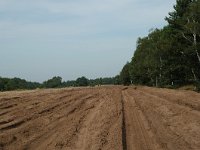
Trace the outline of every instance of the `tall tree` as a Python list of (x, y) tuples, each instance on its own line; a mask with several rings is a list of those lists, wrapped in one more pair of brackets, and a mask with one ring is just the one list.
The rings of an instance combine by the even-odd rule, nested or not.
[[(200, 76), (200, 69), (199, 71), (200, 65), (200, 54), (199, 50), (200, 36), (199, 37), (200, 31), (200, 23), (199, 25), (200, 17), (200, 1), (198, 0), (177, 0), (177, 4), (174, 7), (174, 11), (170, 13), (169, 12), (169, 17), (165, 19), (169, 22), (169, 27), (171, 27), (173, 31), (172, 37), (173, 36), (176, 38), (177, 42), (177, 46), (176, 47), (182, 55), (184, 61), (182, 62), (186, 68), (191, 68), (188, 70), (188, 74), (192, 75), (194, 81), (197, 81)], [(179, 43), (180, 46), (178, 46)]]
[(183, 17), (185, 21), (185, 22), (182, 26), (184, 31), (182, 33), (184, 38), (189, 41), (192, 45), (194, 50), (195, 50), (199, 63), (200, 63), (200, 56), (199, 52), (198, 47), (200, 40), (200, 2), (199, 0), (197, 1), (193, 1), (193, 3), (191, 3)]
[(185, 13), (188, 9), (189, 5), (191, 4), (193, 0), (177, 0), (176, 3), (176, 5), (174, 7), (174, 11), (169, 13), (169, 17), (164, 18), (168, 21), (170, 27), (171, 27), (177, 30), (180, 29), (182, 29), (182, 24), (184, 24), (184, 20), (182, 19)]

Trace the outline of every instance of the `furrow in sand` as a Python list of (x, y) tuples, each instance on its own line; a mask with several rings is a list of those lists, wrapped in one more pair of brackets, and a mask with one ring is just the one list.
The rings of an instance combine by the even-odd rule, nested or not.
[[(72, 104), (68, 110), (66, 107), (66, 111), (63, 111), (63, 115), (58, 118), (52, 123), (48, 126), (46, 130), (37, 137), (32, 140), (27, 144), (26, 144), (25, 148), (31, 149), (35, 149), (37, 146), (37, 149), (41, 149), (45, 148), (45, 145), (51, 147), (55, 145), (50, 144), (55, 142), (52, 142), (63, 138), (63, 134), (64, 135), (69, 132), (70, 133), (65, 140), (68, 141), (67, 144), (68, 146), (70, 142), (76, 134), (76, 132), (78, 132), (80, 124), (85, 117), (86, 113), (83, 111), (84, 105), (87, 101), (93, 98), (94, 98), (95, 94), (94, 95), (90, 95), (83, 97)], [(75, 119), (74, 116), (77, 115), (77, 116)], [(75, 123), (77, 125), (72, 125)], [(76, 114), (78, 113), (79, 115)]]
[(153, 144), (153, 142), (150, 137), (147, 129), (145, 129), (145, 126), (142, 120), (139, 115), (138, 109), (133, 98), (132, 98), (128, 95), (127, 91), (123, 91), (122, 93), (124, 102), (125, 114), (125, 120), (126, 132), (127, 150), (155, 150), (155, 148)]

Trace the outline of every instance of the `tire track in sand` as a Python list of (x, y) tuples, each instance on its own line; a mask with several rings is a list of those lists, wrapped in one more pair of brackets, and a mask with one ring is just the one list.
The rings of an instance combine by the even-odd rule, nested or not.
[[(154, 145), (152, 140), (149, 135), (147, 129), (145, 129), (145, 126), (143, 121), (141, 117), (140, 119), (139, 113), (137, 109), (138, 109), (135, 102), (133, 98), (132, 99), (126, 90), (125, 88), (122, 92), (122, 101), (124, 112), (124, 118), (125, 122), (123, 124), (125, 127), (126, 128), (122, 130), (122, 137), (127, 139), (122, 139), (123, 145), (124, 150), (154, 150), (156, 149)], [(127, 137), (124, 137), (125, 136)]]
[[(126, 121), (125, 117), (124, 102), (124, 98), (122, 92), (121, 94), (121, 98), (122, 112), (122, 146), (123, 150), (127, 150), (127, 140), (126, 137), (127, 139), (126, 135), (127, 137), (126, 132), (126, 126), (125, 119)], [(125, 90), (124, 88), (123, 90)]]

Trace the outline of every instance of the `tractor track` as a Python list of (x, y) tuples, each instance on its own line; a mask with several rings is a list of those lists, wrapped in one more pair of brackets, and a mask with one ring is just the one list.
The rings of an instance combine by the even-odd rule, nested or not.
[(126, 138), (127, 140), (126, 127), (126, 122), (125, 113), (124, 98), (122, 93), (121, 92), (121, 97), (122, 111), (122, 144), (123, 150), (127, 150), (127, 141)]

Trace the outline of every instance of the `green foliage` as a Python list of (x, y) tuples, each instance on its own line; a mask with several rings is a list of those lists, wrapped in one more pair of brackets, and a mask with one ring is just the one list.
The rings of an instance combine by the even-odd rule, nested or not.
[(53, 78), (43, 82), (43, 87), (48, 88), (58, 88), (62, 86), (62, 78), (58, 76), (57, 77), (53, 77)]
[[(169, 87), (173, 88), (188, 84), (192, 84), (199, 85), (200, 75), (200, 24), (200, 0), (177, 0), (177, 3), (174, 7), (174, 12), (169, 13), (169, 17), (165, 18), (169, 24), (162, 29), (156, 29), (151, 31), (148, 36), (143, 38), (139, 38), (137, 42), (137, 47), (131, 62), (130, 62), (128, 71), (125, 72), (130, 73), (131, 81), (135, 84), (139, 84), (151, 86), (164, 87)], [(124, 68), (121, 70), (124, 71)]]
[(76, 81), (76, 85), (79, 86), (88, 86), (89, 85), (88, 80), (87, 78), (83, 76), (83, 77), (78, 78)]
[(113, 78), (111, 79), (113, 80), (112, 84), (116, 85), (120, 85), (121, 84), (120, 75), (118, 75)]
[(1, 78), (0, 76), (0, 91), (4, 91), (5, 89), (5, 85), (7, 84), (8, 80), (5, 78)]
[(90, 86), (94, 86), (99, 85), (97, 86), (104, 85), (119, 85), (120, 83), (119, 75), (118, 75), (114, 77), (99, 78), (95, 79), (91, 79), (89, 80), (89, 84)]
[(70, 80), (72, 81), (67, 81), (62, 83), (62, 87), (76, 87), (77, 85), (76, 81), (74, 80)]
[(40, 85), (39, 83), (35, 82), (27, 82), (26, 80), (18, 78), (11, 78), (13, 79), (5, 78), (1, 78), (0, 76), (0, 91), (8, 91), (12, 90), (27, 89), (35, 89), (39, 87)]
[(181, 25), (184, 24), (185, 21), (183, 19), (184, 14), (185, 14), (193, 0), (177, 0), (177, 4), (174, 7), (174, 11), (169, 13), (169, 17), (164, 18), (168, 21), (170, 27), (175, 28), (173, 29), (180, 30), (182, 28)]
[(120, 78), (123, 85), (130, 85), (131, 84), (131, 80), (129, 71), (130, 69), (129, 70), (130, 66), (130, 65), (128, 62), (123, 68), (120, 74)]
[(72, 87), (87, 86), (106, 85), (116, 85), (120, 84), (119, 74), (115, 77), (112, 77), (92, 79), (89, 80), (85, 77), (81, 77), (76, 80), (66, 81), (62, 82), (62, 78), (58, 76), (59, 77), (54, 77), (46, 81), (45, 80), (42, 84), (35, 82), (27, 82), (26, 80), (18, 78), (8, 79), (10, 78), (1, 78), (0, 76), (0, 91), (6, 91), (23, 89), (27, 89), (46, 88), (53, 88)]

